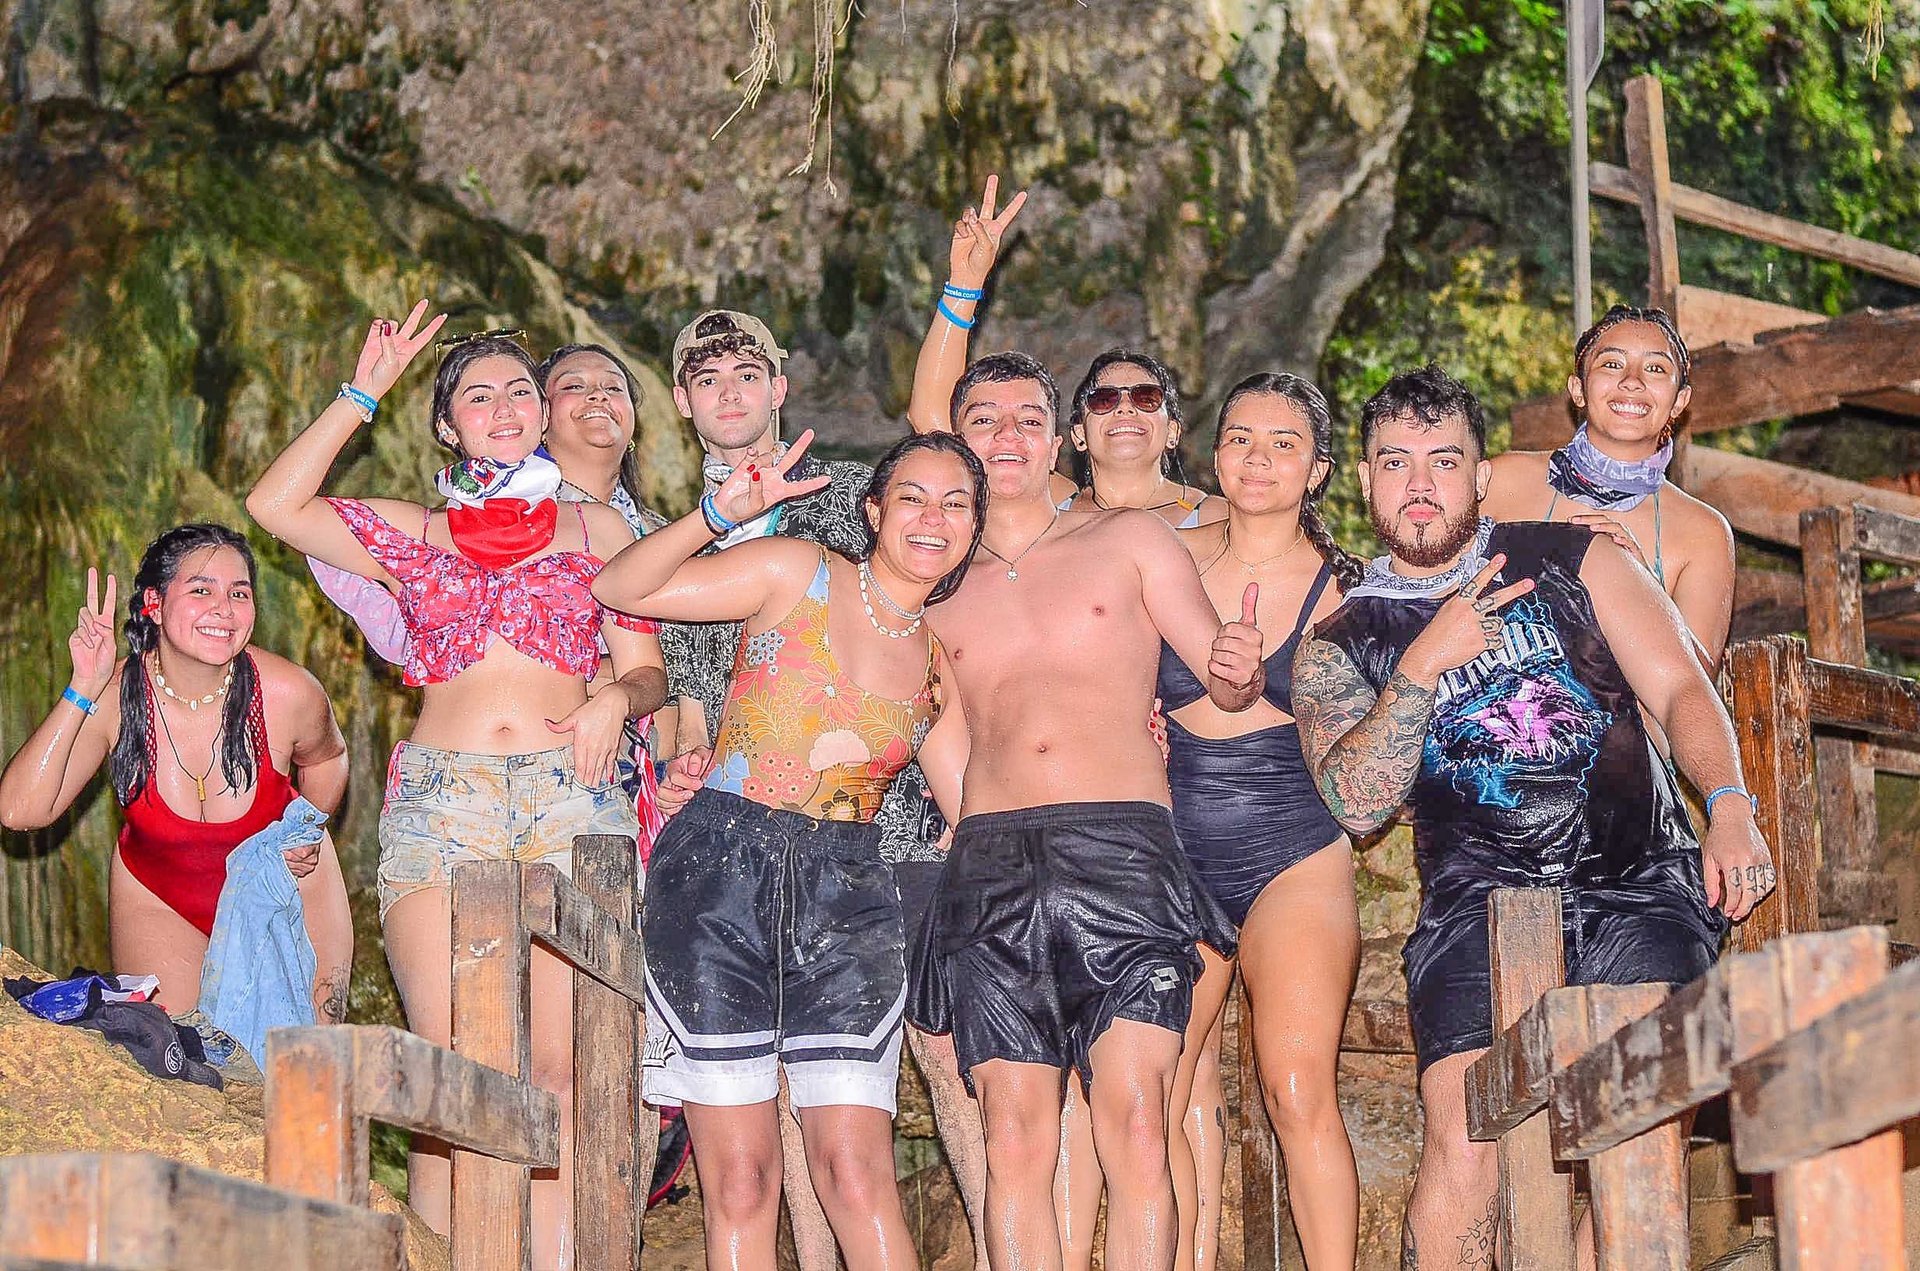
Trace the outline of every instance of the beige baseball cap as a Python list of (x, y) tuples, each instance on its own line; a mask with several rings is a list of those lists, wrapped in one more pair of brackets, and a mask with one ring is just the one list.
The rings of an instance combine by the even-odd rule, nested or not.
[(678, 380), (686, 351), (696, 344), (735, 332), (744, 335), (771, 364), (775, 374), (781, 373), (781, 366), (789, 354), (774, 338), (769, 328), (759, 319), (743, 312), (723, 309), (714, 309), (703, 312), (681, 329), (674, 341), (669, 371), (672, 377)]

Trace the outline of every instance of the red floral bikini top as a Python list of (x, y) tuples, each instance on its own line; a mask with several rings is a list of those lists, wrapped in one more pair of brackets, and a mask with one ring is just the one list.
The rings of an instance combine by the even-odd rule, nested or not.
[[(408, 635), (403, 675), (408, 686), (445, 683), (481, 660), (495, 635), (526, 656), (557, 671), (591, 678), (599, 664), (598, 634), (603, 617), (610, 616), (622, 627), (647, 634), (658, 630), (658, 623), (604, 609), (591, 594), (591, 583), (605, 563), (589, 551), (561, 551), (496, 570), (399, 530), (357, 499), (326, 498), (353, 535), (399, 584), (397, 599)], [(582, 537), (586, 541), (585, 515), (581, 512)]]

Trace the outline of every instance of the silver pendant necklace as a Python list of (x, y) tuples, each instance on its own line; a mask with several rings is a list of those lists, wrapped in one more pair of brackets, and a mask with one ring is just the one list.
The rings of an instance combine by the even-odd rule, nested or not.
[(1057, 522), (1060, 512), (1056, 506), (1052, 519), (1028, 545), (1010, 559), (998, 552), (982, 539), (980, 547), (1007, 566), (1006, 576), (1009, 581), (1018, 581), (1017, 565), (1051, 530)]

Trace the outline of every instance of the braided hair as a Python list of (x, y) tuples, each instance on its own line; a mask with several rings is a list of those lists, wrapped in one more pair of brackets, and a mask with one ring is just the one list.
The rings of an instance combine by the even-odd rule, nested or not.
[(1337, 463), (1332, 446), (1332, 423), (1330, 406), (1323, 394), (1312, 382), (1295, 374), (1283, 372), (1262, 372), (1247, 376), (1230, 388), (1221, 405), (1215, 440), (1216, 451), (1233, 406), (1243, 398), (1258, 395), (1281, 397), (1293, 404), (1307, 420), (1313, 440), (1313, 461), (1328, 464), (1326, 474), (1306, 490), (1299, 509), (1300, 529), (1330, 569), (1343, 591), (1359, 584), (1365, 570), (1362, 562), (1335, 542), (1318, 505), (1329, 486)]
[[(129, 647), (120, 685), (121, 725), (109, 765), (116, 799), (124, 808), (143, 794), (153, 775), (156, 724), (146, 659), (158, 649), (161, 627), (146, 611), (148, 592), (164, 593), (188, 559), (204, 551), (226, 548), (238, 552), (245, 565), (250, 586), (258, 583), (256, 562), (246, 538), (223, 524), (189, 523), (165, 531), (147, 547), (131, 587), (123, 632)], [(220, 770), (231, 789), (244, 790), (253, 785), (266, 740), (255, 736), (250, 723), (250, 708), (258, 687), (253, 660), (243, 652), (234, 662), (232, 681), (222, 706)]]
[[(1584, 382), (1590, 357), (1602, 336), (1612, 328), (1626, 322), (1645, 322), (1658, 328), (1665, 338), (1675, 366), (1677, 387), (1683, 389), (1689, 388), (1691, 364), (1690, 351), (1673, 318), (1663, 309), (1656, 307), (1636, 307), (1615, 303), (1577, 339), (1574, 351), (1575, 376)], [(1671, 442), (1677, 428), (1676, 418), (1670, 416), (1662, 432), (1662, 443)]]

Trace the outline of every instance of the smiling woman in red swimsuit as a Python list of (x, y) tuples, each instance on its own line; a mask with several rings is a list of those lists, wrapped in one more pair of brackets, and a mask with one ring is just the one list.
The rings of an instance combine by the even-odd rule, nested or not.
[[(158, 1002), (174, 1013), (194, 1006), (229, 855), (241, 843), (278, 821), (297, 794), (331, 814), (345, 789), (346, 750), (325, 692), (305, 669), (249, 643), (255, 620), (255, 565), (246, 540), (223, 525), (191, 524), (169, 529), (147, 548), (131, 588), (125, 629), (131, 656), (116, 664), (116, 578), (108, 574), (103, 596), (96, 571), (88, 570), (88, 599), (69, 642), (74, 672), (65, 694), (0, 775), (0, 823), (13, 830), (40, 830), (65, 814), (111, 754), (111, 779), (125, 821), (109, 874), (109, 941), (114, 970), (159, 977)], [(315, 848), (288, 853), (317, 960), (315, 1014), (325, 1023), (343, 1019), (353, 937), (343, 879), (330, 838)]]
[[(559, 467), (539, 449), (548, 416), (535, 365), (523, 348), (499, 333), (454, 342), (435, 374), (431, 423), (437, 438), (459, 458), (437, 478), (445, 508), (391, 499), (321, 498), (326, 470), (445, 319), (428, 320), (423, 300), (403, 323), (376, 321), (367, 336), (352, 382), (264, 473), (247, 502), (260, 525), (301, 552), (380, 583), (395, 594), (406, 629), (405, 680), (425, 689), (417, 726), (393, 756), (380, 823), (379, 892), (387, 951), (412, 1029), (445, 1046), (451, 1033), (450, 866), (462, 860), (503, 858), (569, 867), (576, 834), (637, 834), (635, 807), (614, 778), (626, 720), (650, 714), (665, 698), (665, 678), (653, 623), (606, 614), (589, 591), (603, 561), (633, 539), (620, 513), (602, 504), (556, 504)], [(570, 1267), (572, 1088), (571, 969), (543, 950), (534, 950), (532, 976), (534, 1081), (560, 1096), (562, 1165), (557, 1178), (534, 1181), (535, 1266)], [(447, 1230), (448, 1160), (416, 1141), (409, 1200), (436, 1230)], [(596, 636), (604, 638), (617, 678), (589, 700), (585, 686), (600, 664)]]

